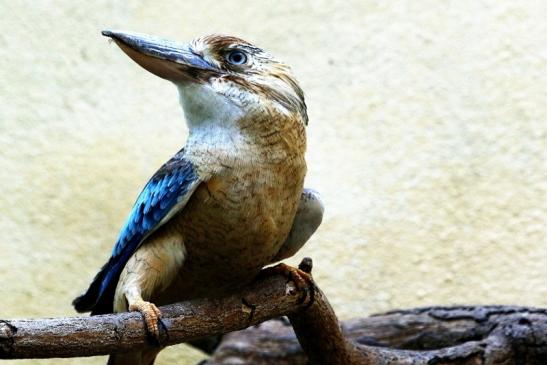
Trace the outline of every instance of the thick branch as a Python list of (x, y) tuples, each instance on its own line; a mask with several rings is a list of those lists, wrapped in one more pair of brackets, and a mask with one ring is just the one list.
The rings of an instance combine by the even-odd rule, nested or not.
[[(142, 319), (140, 313), (124, 313), (101, 316), (26, 320), (0, 320), (0, 358), (7, 359), (94, 356), (126, 351), (145, 346), (152, 346), (146, 337)], [(204, 299), (175, 304), (160, 308), (164, 316), (163, 321), (167, 334), (163, 333), (162, 345), (167, 346), (199, 338), (217, 335), (242, 329), (269, 319), (293, 313), (305, 307), (308, 303), (307, 297), (302, 300), (303, 293), (296, 291), (291, 283), (287, 283), (285, 277), (275, 276), (258, 281), (241, 291), (223, 299)]]
[[(233, 295), (222, 299), (203, 299), (163, 307), (165, 329), (161, 345), (170, 345), (242, 329), (282, 315), (288, 315), (296, 334), (286, 321), (270, 321), (257, 327), (226, 335), (207, 364), (212, 365), (242, 364), (265, 365), (302, 365), (306, 364), (331, 365), (383, 365), (442, 364), (446, 365), (515, 364), (539, 365), (547, 363), (547, 310), (516, 307), (475, 307), (429, 308), (395, 312), (347, 322), (341, 327), (324, 294), (314, 284), (309, 287), (309, 296), (298, 291), (282, 277), (277, 276), (264, 279)], [(126, 313), (114, 315), (53, 319), (0, 321), (0, 358), (62, 357), (99, 355), (152, 346), (146, 339), (142, 319), (139, 313)]]
[[(345, 337), (354, 344), (364, 357), (353, 359), (346, 364), (461, 364), (518, 364), (534, 365), (547, 364), (547, 310), (532, 308), (505, 306), (469, 306), (465, 307), (434, 307), (392, 312), (371, 317), (345, 321), (342, 325), (342, 331)], [(264, 365), (309, 365), (307, 356), (299, 345), (297, 338), (288, 320), (276, 319), (245, 330), (226, 335), (207, 365), (243, 364)], [(322, 331), (313, 333), (296, 325), (299, 338), (305, 336), (319, 344), (322, 338), (329, 335)], [(319, 358), (312, 360), (314, 364), (328, 363)], [(318, 357), (325, 352), (316, 347), (315, 351)], [(303, 323), (304, 328), (309, 324)]]

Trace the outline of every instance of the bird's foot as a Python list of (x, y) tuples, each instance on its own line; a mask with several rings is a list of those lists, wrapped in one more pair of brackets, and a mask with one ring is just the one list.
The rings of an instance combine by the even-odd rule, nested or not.
[(311, 273), (311, 262), (309, 265), (309, 272), (307, 266), (303, 267), (304, 260), (299, 266), (299, 268), (294, 267), (281, 263), (271, 267), (268, 267), (262, 270), (259, 276), (264, 277), (271, 275), (280, 274), (287, 278), (288, 280), (293, 282), (297, 290), (304, 292), (305, 294), (302, 299), (303, 302), (309, 294), (312, 299), (313, 297), (313, 292), (315, 285), (312, 278)]
[(140, 300), (133, 303), (129, 306), (129, 311), (136, 311), (140, 312), (143, 316), (147, 332), (151, 335), (153, 339), (159, 343), (160, 339), (159, 323), (162, 316), (160, 311), (155, 304), (142, 300)]

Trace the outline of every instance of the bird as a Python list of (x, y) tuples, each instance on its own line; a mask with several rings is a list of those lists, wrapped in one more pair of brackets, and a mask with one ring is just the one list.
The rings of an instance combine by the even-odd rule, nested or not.
[[(160, 311), (159, 306), (190, 299), (222, 296), (253, 281), (265, 267), (292, 256), (305, 244), (320, 225), (323, 217), (324, 206), (318, 191), (303, 188), (307, 169), (305, 157), (308, 114), (303, 92), (289, 67), (266, 51), (237, 37), (216, 34), (200, 37), (188, 43), (181, 43), (138, 33), (115, 30), (106, 30), (101, 33), (115, 42), (130, 58), (147, 71), (171, 82), (176, 86), (188, 129), (188, 135), (183, 147), (152, 176), (138, 196), (121, 231), (108, 260), (96, 275), (86, 291), (72, 301), (77, 312), (89, 312), (93, 315), (131, 311), (142, 313), (146, 331), (154, 338), (159, 338)], [(107, 362), (112, 365), (152, 365), (160, 349), (156, 347), (123, 354), (112, 354)], [(304, 271), (281, 263), (273, 267), (296, 282), (308, 280)]]

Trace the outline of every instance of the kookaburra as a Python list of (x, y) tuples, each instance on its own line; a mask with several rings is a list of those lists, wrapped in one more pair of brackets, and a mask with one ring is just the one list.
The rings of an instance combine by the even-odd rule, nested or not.
[[(108, 30), (102, 34), (111, 38), (127, 55), (146, 70), (175, 84), (178, 90), (189, 132), (185, 145), (151, 177), (138, 197), (114, 247), (110, 258), (96, 276), (86, 292), (74, 300), (74, 307), (81, 312), (90, 311), (94, 314), (129, 311), (142, 312), (148, 332), (158, 337), (158, 323), (162, 315), (157, 306), (193, 298), (218, 296), (249, 283), (257, 276), (263, 267), (292, 256), (299, 250), (319, 226), (323, 215), (323, 206), (318, 194), (312, 190), (304, 189), (307, 112), (303, 93), (288, 66), (277, 60), (265, 51), (239, 38), (217, 35), (201, 37), (188, 44), (177, 43), (134, 33)], [(160, 349), (156, 348), (110, 356), (109, 364), (151, 365)], [(297, 269), (281, 266), (292, 278), (306, 275)]]

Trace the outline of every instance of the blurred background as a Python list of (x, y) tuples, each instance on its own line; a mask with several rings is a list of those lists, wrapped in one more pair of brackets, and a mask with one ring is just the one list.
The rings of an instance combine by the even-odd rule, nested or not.
[[(403, 307), (460, 304), (509, 304), (547, 306), (547, 16), (547, 2), (539, 0), (389, 1), (372, 0), (338, 1), (149, 1), (0, 0), (0, 318), (75, 315), (70, 303), (86, 286), (106, 259), (137, 194), (154, 171), (183, 145), (187, 134), (174, 86), (142, 70), (99, 32), (105, 28), (131, 30), (182, 41), (210, 33), (225, 33), (239, 36), (265, 48), (292, 66), (306, 94), (310, 114), (307, 185), (321, 192), (327, 208), (323, 225), (291, 264), (306, 256), (314, 257), (314, 276), (342, 319)], [(164, 350), (156, 364), (193, 364), (204, 356), (181, 345)], [(106, 358), (22, 361), (16, 364), (103, 364)]]

